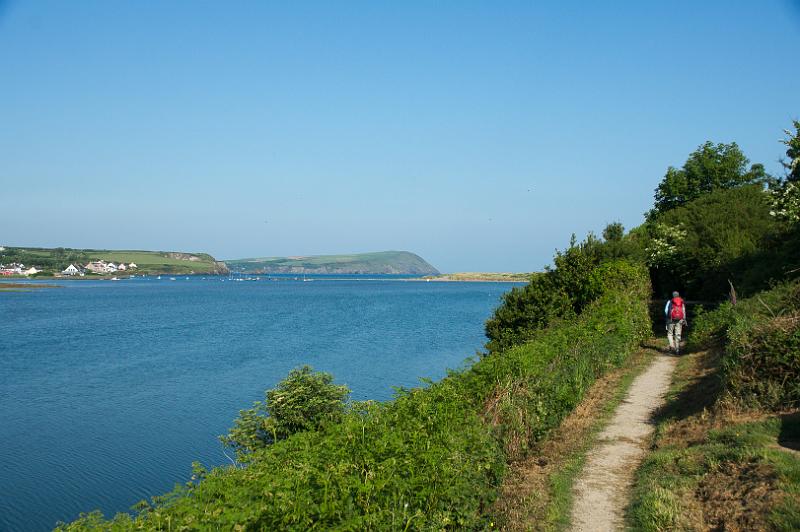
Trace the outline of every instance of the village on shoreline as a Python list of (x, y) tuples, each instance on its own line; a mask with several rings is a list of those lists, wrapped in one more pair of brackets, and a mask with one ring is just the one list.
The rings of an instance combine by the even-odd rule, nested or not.
[[(123, 263), (116, 264), (113, 262), (107, 262), (103, 260), (89, 262), (85, 264), (71, 264), (59, 273), (53, 274), (53, 277), (72, 277), (76, 276), (83, 277), (88, 274), (106, 275), (132, 271), (138, 268), (137, 264), (132, 262), (127, 264)], [(30, 277), (44, 272), (44, 270), (35, 266), (27, 267), (22, 263), (11, 263), (7, 265), (0, 264), (0, 276), (8, 277), (13, 276), (23, 276)]]

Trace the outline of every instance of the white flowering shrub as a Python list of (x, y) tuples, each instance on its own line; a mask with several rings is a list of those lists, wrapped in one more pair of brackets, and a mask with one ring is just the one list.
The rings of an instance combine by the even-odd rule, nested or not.
[(786, 181), (778, 188), (770, 190), (772, 206), (769, 214), (778, 219), (786, 221), (793, 224), (800, 222), (800, 187), (797, 182), (790, 181)]
[(676, 265), (679, 255), (680, 245), (686, 238), (687, 232), (680, 223), (676, 226), (672, 226), (662, 223), (657, 223), (653, 225), (653, 231), (654, 235), (646, 249), (646, 253), (648, 265), (656, 268)]

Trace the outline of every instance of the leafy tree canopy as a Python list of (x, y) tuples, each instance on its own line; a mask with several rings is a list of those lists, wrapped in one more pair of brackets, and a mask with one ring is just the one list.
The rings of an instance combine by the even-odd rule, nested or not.
[(656, 190), (654, 208), (648, 215), (649, 220), (658, 214), (683, 205), (703, 195), (716, 190), (734, 188), (750, 184), (765, 183), (769, 178), (761, 164), (753, 164), (748, 168), (749, 161), (735, 142), (728, 144), (720, 143), (716, 145), (708, 141), (691, 154), (681, 169), (670, 167)]
[(624, 227), (620, 222), (615, 222), (607, 225), (602, 234), (604, 239), (609, 242), (614, 242), (621, 241), (624, 235)]

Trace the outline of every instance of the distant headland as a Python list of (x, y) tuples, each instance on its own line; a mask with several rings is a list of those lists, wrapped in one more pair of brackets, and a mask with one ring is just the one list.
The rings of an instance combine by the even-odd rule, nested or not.
[(237, 272), (260, 274), (388, 274), (411, 275), (439, 275), (438, 270), (418, 255), (405, 251), (384, 251), (378, 252), (356, 254), (253, 258), (224, 260), (230, 269)]

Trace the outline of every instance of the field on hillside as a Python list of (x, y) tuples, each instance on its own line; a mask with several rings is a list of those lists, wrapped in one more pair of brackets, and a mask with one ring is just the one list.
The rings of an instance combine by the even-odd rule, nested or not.
[(213, 256), (203, 253), (190, 253), (134, 250), (103, 250), (60, 248), (28, 248), (8, 247), (0, 253), (0, 263), (22, 262), (27, 266), (35, 266), (49, 273), (58, 273), (71, 264), (85, 264), (91, 261), (101, 260), (117, 263), (136, 263), (137, 267), (136, 273), (175, 273), (179, 274), (198, 273), (214, 273), (220, 269)]

